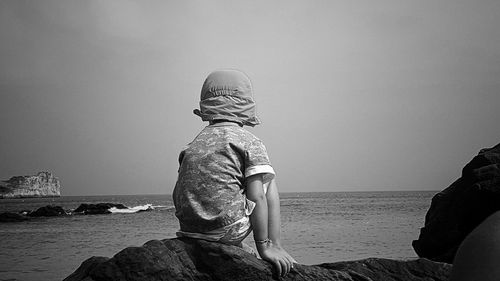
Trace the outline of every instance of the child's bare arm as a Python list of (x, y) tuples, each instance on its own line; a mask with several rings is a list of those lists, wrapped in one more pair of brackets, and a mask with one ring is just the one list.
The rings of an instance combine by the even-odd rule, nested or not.
[[(270, 262), (276, 267), (279, 275), (284, 275), (288, 273), (293, 266), (294, 259), (278, 244), (275, 244), (273, 240), (269, 241), (271, 227), (273, 232), (272, 236), (277, 236), (279, 241), (279, 206), (277, 214), (276, 213), (276, 208), (269, 213), (268, 199), (264, 193), (262, 183), (262, 175), (258, 174), (247, 178), (247, 198), (256, 203), (256, 205), (250, 217), (254, 234), (254, 239), (256, 242), (256, 247), (261, 257)], [(271, 199), (270, 204), (276, 204), (276, 202)], [(270, 227), (268, 223), (273, 224)], [(279, 197), (277, 204), (279, 205)], [(273, 215), (272, 219), (269, 215)], [(278, 217), (276, 220), (276, 214)]]
[(280, 208), (280, 202), (278, 188), (274, 179), (269, 183), (267, 191), (266, 196), (268, 207), (268, 235), (272, 242), (283, 250), (286, 254), (287, 258), (293, 262), (293, 263), (297, 263), (295, 259), (288, 254), (281, 246), (281, 231)]
[(263, 190), (262, 183), (262, 174), (258, 174), (247, 178), (247, 186), (246, 195), (248, 199), (256, 203), (256, 205), (250, 217), (255, 241), (260, 241), (268, 239), (268, 209), (266, 197)]
[(281, 246), (281, 232), (280, 209), (280, 202), (278, 190), (274, 179), (269, 183), (266, 195), (268, 210), (268, 236), (272, 241), (275, 245)]

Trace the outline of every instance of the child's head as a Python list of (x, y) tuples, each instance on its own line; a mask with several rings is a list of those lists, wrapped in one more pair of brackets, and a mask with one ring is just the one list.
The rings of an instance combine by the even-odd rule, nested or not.
[(256, 115), (255, 104), (251, 82), (247, 75), (240, 71), (231, 69), (213, 71), (206, 79), (202, 88), (200, 100), (200, 109), (196, 109), (192, 112), (201, 117), (203, 121), (209, 121), (224, 120), (236, 122), (242, 125), (253, 126), (260, 124), (260, 121)]

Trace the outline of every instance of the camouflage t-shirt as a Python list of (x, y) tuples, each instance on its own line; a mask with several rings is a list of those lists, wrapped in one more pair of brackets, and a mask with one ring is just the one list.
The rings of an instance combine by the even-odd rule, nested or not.
[(274, 176), (274, 171), (270, 163), (264, 144), (253, 134), (235, 124), (218, 123), (204, 128), (196, 138), (181, 151), (179, 158), (180, 167), (178, 177), (173, 194), (173, 199), (176, 210), (176, 215), (179, 220), (181, 231), (196, 233), (203, 233), (229, 225), (244, 217), (246, 205), (245, 188), (245, 179), (251, 175), (263, 174), (264, 183), (270, 181)]

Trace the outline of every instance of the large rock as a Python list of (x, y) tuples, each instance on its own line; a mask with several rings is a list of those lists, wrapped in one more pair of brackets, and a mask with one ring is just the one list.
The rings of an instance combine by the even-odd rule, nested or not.
[(0, 222), (19, 222), (24, 221), (30, 219), (22, 214), (9, 212), (3, 212), (5, 213), (0, 213)]
[[(0, 222), (18, 222), (28, 220), (32, 217), (47, 217), (60, 216), (83, 215), (106, 214), (113, 213), (109, 210), (112, 208), (123, 209), (129, 210), (129, 208), (122, 204), (118, 203), (106, 203), (90, 204), (82, 203), (78, 208), (73, 211), (69, 210), (68, 211), (64, 210), (61, 206), (51, 205), (44, 206), (32, 211), (25, 211), (17, 213), (8, 212), (0, 213)], [(133, 211), (128, 213), (143, 211), (147, 211), (145, 210), (131, 210)]]
[(24, 176), (14, 176), (0, 184), (0, 198), (14, 198), (37, 197), (60, 197), (60, 182), (58, 178), (54, 176), (49, 172), (40, 172), (36, 175)]
[(63, 208), (59, 206), (50, 205), (46, 205), (48, 206), (41, 207), (34, 211), (28, 213), (27, 215), (31, 217), (45, 217), (58, 216), (62, 216), (67, 214)]
[(467, 235), (484, 220), (493, 213), (500, 210), (500, 143), (493, 148), (483, 149), (462, 169), (462, 176), (447, 188), (434, 196), (430, 207), (425, 218), (425, 224), (420, 233), (418, 240), (413, 241), (413, 247), (418, 255), (436, 261), (452, 263), (458, 247)]
[(111, 258), (99, 257), (93, 257), (86, 260), (74, 273), (67, 277), (63, 281), (75, 281), (126, 280), (130, 281), (179, 280), (258, 280), (338, 280), (365, 281), (426, 280), (443, 281), (448, 280), (452, 266), (445, 263), (438, 263), (423, 259), (407, 261), (402, 261), (374, 258), (356, 261), (320, 264), (312, 266), (297, 264), (293, 270), (284, 278), (278, 278), (271, 265), (238, 247), (200, 240), (174, 238), (176, 239), (152, 240), (140, 247), (130, 247), (123, 250)]

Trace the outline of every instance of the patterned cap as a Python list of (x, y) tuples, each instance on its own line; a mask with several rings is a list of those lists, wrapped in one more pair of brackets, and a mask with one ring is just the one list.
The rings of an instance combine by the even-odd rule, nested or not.
[(202, 88), (200, 100), (200, 109), (196, 109), (192, 112), (201, 117), (203, 121), (224, 120), (233, 121), (248, 126), (254, 126), (261, 123), (259, 119), (256, 115), (255, 104), (251, 82), (247, 75), (240, 71), (231, 69), (213, 71), (206, 79)]

